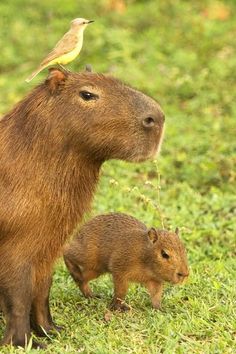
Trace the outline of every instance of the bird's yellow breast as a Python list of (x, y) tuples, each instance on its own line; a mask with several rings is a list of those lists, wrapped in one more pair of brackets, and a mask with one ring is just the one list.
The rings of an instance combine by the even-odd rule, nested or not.
[(78, 41), (78, 42), (74, 49), (71, 51), (67, 53), (62, 55), (55, 59), (50, 62), (50, 65), (59, 64), (65, 65), (69, 63), (75, 59), (79, 54), (82, 47), (82, 41)]

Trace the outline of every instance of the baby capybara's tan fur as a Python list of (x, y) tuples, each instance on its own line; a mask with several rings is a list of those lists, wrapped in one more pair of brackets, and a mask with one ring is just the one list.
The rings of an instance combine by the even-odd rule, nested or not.
[(25, 339), (29, 339), (31, 328), (41, 335), (56, 328), (52, 320), (49, 309), (49, 292), (51, 284), (52, 269), (55, 259), (60, 255), (61, 249), (66, 239), (73, 231), (77, 223), (81, 221), (84, 212), (88, 210), (98, 181), (100, 167), (106, 159), (121, 159), (129, 161), (142, 161), (153, 156), (159, 148), (162, 136), (164, 117), (159, 105), (152, 99), (112, 78), (97, 73), (69, 73), (52, 68), (46, 81), (35, 88), (9, 113), (0, 120), (0, 299), (6, 320), (6, 329), (2, 344), (25, 345)]
[(150, 293), (153, 307), (159, 309), (161, 304), (161, 299), (163, 282), (168, 282), (176, 284), (181, 283), (189, 274), (186, 255), (184, 246), (177, 233), (152, 228), (148, 229), (143, 223), (131, 216), (120, 213), (109, 213), (111, 214), (100, 215), (83, 225), (78, 234), (70, 244), (65, 247), (64, 258), (66, 264), (73, 278), (78, 285), (84, 296), (89, 297), (93, 296), (88, 284), (89, 281), (107, 272), (112, 274), (114, 285), (114, 296), (111, 307), (112, 309), (123, 310), (129, 309), (124, 300), (128, 287), (129, 282), (137, 282), (145, 285)]

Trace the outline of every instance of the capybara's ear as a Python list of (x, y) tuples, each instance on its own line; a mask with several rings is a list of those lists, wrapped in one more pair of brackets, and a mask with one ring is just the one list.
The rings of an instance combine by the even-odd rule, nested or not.
[(158, 237), (157, 231), (156, 229), (152, 227), (152, 229), (151, 227), (148, 231), (148, 236), (150, 240), (153, 244), (157, 241)]
[(175, 233), (178, 237), (179, 235), (179, 228), (177, 227), (176, 226)]
[(68, 74), (64, 71), (57, 68), (50, 68), (49, 70), (49, 74), (45, 82), (47, 84), (51, 94), (54, 94), (58, 92), (63, 85), (67, 78)]

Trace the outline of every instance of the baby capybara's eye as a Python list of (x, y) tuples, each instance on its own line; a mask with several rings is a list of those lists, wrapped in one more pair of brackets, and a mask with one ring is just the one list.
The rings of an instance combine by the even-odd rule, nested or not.
[(82, 99), (86, 101), (93, 100), (95, 100), (99, 98), (99, 96), (93, 93), (86, 91), (81, 91), (80, 94), (79, 94)]
[(171, 257), (163, 250), (161, 250), (161, 254), (163, 258), (168, 259)]

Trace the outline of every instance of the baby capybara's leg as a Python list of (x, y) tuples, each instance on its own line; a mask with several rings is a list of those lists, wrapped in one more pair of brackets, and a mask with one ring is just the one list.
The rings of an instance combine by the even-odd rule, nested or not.
[(113, 310), (116, 310), (124, 312), (124, 311), (128, 311), (131, 309), (130, 308), (125, 302), (125, 300), (124, 300), (127, 293), (128, 287), (128, 282), (125, 277), (126, 276), (122, 276), (114, 274), (113, 273), (114, 292), (114, 296), (110, 307), (112, 311)]
[(82, 275), (82, 281), (79, 283), (78, 284), (81, 291), (86, 298), (96, 297), (100, 297), (97, 295), (93, 294), (93, 293), (88, 284), (90, 280), (95, 279), (101, 274), (95, 270), (83, 270)]
[(78, 264), (77, 260), (72, 258), (72, 256), (68, 254), (67, 256), (65, 253), (64, 258), (64, 260), (67, 267), (70, 273), (70, 274), (76, 283), (77, 284), (79, 285), (83, 280), (82, 273), (79, 265)]
[(94, 296), (94, 295), (88, 284), (89, 281), (98, 277), (99, 274), (95, 271), (93, 270), (84, 270), (82, 271), (76, 259), (73, 259), (72, 255), (64, 255), (64, 260), (67, 267), (72, 277), (76, 283), (79, 287), (83, 295), (87, 298), (95, 297)]
[[(6, 327), (5, 331), (4, 336), (0, 344), (3, 345), (11, 344), (17, 346), (25, 347), (30, 338), (30, 311), (32, 299), (32, 283), (31, 272), (29, 268), (28, 269), (24, 268), (25, 269), (18, 269), (16, 274), (16, 269), (12, 270), (11, 274), (14, 274), (14, 278), (7, 285), (5, 279), (1, 280), (0, 290), (1, 294), (1, 303), (2, 307), (6, 320)], [(33, 347), (41, 347), (41, 345), (33, 341)]]
[[(89, 289), (83, 289), (83, 277), (82, 272), (79, 265), (78, 266), (77, 260), (74, 260), (71, 255), (64, 255), (64, 260), (67, 267), (70, 273), (70, 274), (75, 282), (79, 287), (82, 293), (86, 296), (86, 294), (91, 292), (91, 289), (89, 292)], [(85, 291), (88, 290), (88, 292)]]
[(34, 295), (32, 303), (30, 321), (31, 319), (31, 326), (34, 331), (40, 336), (45, 336), (52, 331), (59, 331), (61, 328), (55, 325), (52, 319), (49, 306), (49, 298), (50, 290), (52, 282), (52, 277), (51, 272), (49, 274), (45, 274), (43, 278), (40, 274), (40, 278), (36, 273), (36, 281), (34, 287)]
[(159, 282), (151, 281), (150, 281), (145, 284), (149, 292), (151, 299), (153, 307), (153, 308), (157, 309), (161, 309), (161, 300), (163, 288), (163, 284)]

